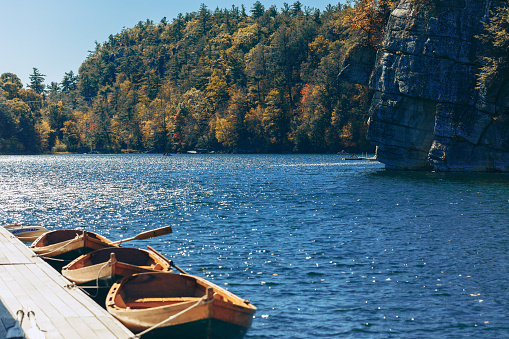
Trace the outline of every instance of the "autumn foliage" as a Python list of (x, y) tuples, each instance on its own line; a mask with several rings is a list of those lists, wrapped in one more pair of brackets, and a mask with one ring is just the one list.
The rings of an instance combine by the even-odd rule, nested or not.
[[(346, 47), (356, 29), (365, 29), (369, 41), (379, 42), (379, 30), (383, 30), (382, 18), (387, 14), (389, 2), (368, 0), (367, 5), (361, 1), (352, 8), (343, 5), (329, 6), (323, 11), (303, 6), (299, 1), (281, 8), (265, 8), (258, 0), (249, 11), (242, 6), (211, 11), (204, 4), (196, 12), (179, 15), (170, 23), (164, 18), (158, 23), (147, 20), (113, 35), (90, 52), (80, 67), (77, 75), (67, 72), (61, 82), (43, 86), (45, 75), (34, 67), (27, 90), (15, 74), (5, 72), (0, 79), (0, 153), (79, 152), (183, 152), (195, 149), (224, 152), (336, 152), (344, 149), (354, 151), (369, 151), (373, 148), (365, 139), (370, 93), (367, 89), (339, 82), (337, 78)], [(337, 23), (346, 17), (345, 28)]]
[(477, 37), (484, 45), (487, 50), (486, 55), (481, 58), (482, 67), (478, 77), (478, 87), (494, 90), (508, 81), (509, 67), (509, 7), (501, 7), (493, 12), (489, 22), (485, 24), (485, 28), (483, 33)]
[(354, 6), (348, 9), (343, 17), (342, 22), (343, 25), (352, 29), (363, 33), (363, 43), (376, 49), (378, 48), (381, 43), (391, 11), (395, 8), (395, 1), (391, 0), (359, 0), (355, 2)]

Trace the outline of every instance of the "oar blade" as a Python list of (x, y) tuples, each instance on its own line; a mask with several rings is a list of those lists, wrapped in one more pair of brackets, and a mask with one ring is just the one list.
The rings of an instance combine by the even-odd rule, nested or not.
[(156, 237), (167, 234), (172, 233), (172, 229), (171, 226), (166, 226), (160, 228), (143, 232), (139, 234), (134, 238), (137, 240), (142, 240)]
[(116, 246), (122, 243), (134, 240), (142, 240), (156, 237), (167, 234), (172, 233), (172, 229), (171, 226), (166, 226), (160, 228), (143, 232), (133, 237), (121, 240), (115, 241), (110, 243), (110, 245)]

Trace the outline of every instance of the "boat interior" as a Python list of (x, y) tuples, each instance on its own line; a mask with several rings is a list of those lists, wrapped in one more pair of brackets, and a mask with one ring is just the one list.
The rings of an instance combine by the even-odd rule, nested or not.
[(40, 247), (46, 246), (62, 242), (71, 240), (77, 236), (82, 234), (85, 232), (88, 238), (95, 239), (99, 241), (104, 241), (105, 238), (101, 239), (96, 233), (86, 231), (78, 230), (60, 230), (56, 231), (52, 231), (45, 233), (41, 239), (34, 244), (35, 246)]
[(77, 235), (82, 233), (82, 231), (74, 230), (59, 230), (57, 231), (49, 232), (45, 234), (43, 238), (42, 238), (35, 244), (39, 247), (46, 246), (57, 243), (70, 240), (76, 237)]
[(136, 266), (144, 267), (144, 268), (156, 270), (160, 270), (165, 267), (160, 263), (147, 251), (135, 248), (123, 247), (112, 247), (110, 248), (106, 248), (94, 251), (85, 257), (79, 258), (83, 260), (77, 260), (70, 268), (75, 269), (103, 263), (109, 261), (113, 252), (116, 261)]
[(122, 308), (139, 309), (170, 305), (185, 302), (195, 302), (202, 298), (206, 293), (206, 286), (190, 276), (173, 273), (164, 273), (162, 274), (142, 274), (134, 276), (130, 278), (122, 284), (122, 290), (116, 294), (115, 303), (118, 307)]

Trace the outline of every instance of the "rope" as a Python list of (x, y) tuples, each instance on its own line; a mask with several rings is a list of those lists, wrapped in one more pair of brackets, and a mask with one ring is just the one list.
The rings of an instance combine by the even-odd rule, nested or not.
[(207, 295), (204, 296), (194, 304), (186, 309), (174, 315), (173, 315), (157, 324), (139, 333), (132, 337), (129, 338), (131, 339), (138, 339), (142, 336), (153, 330), (170, 321), (185, 313), (198, 306), (201, 304), (205, 304), (209, 303), (213, 301), (215, 297), (215, 293), (214, 296), (209, 300), (206, 299)]
[[(95, 286), (80, 286), (76, 285), (75, 287), (76, 287), (80, 289), (97, 289), (97, 287)], [(112, 287), (104, 286), (99, 286), (99, 289), (109, 289)]]
[(36, 254), (32, 257), (40, 257), (47, 261), (50, 260), (54, 261), (67, 262), (71, 262), (72, 260), (65, 259), (61, 259), (50, 257), (46, 257), (43, 255)]
[(65, 287), (69, 289), (78, 288), (83, 291), (83, 292), (89, 296), (90, 296), (90, 293), (87, 291), (82, 288), (84, 287), (79, 286), (74, 282), (71, 283), (64, 286)]
[[(100, 287), (101, 288), (111, 288), (109, 287), (103, 287), (99, 286), (99, 279), (101, 271), (106, 267), (115, 263), (108, 260), (101, 268), (98, 272), (97, 277), (95, 280), (97, 285), (93, 286), (78, 286), (74, 281), (70, 284), (65, 285), (65, 287), (69, 289), (76, 288), (76, 287), (80, 289), (92, 298), (94, 298), (98, 296)], [(96, 289), (96, 293), (93, 295), (84, 289)]]
[[(45, 259), (59, 260), (61, 259), (57, 259), (48, 257), (44, 257), (47, 255), (55, 252), (58, 251), (68, 245), (74, 241), (78, 240), (80, 236), (79, 234), (76, 234), (76, 237), (70, 240), (66, 243), (60, 247), (52, 251), (44, 253), (45, 254), (34, 254), (34, 257), (41, 257)], [(65, 260), (60, 260), (62, 261), (64, 261)]]
[(72, 283), (64, 285), (64, 287), (69, 288), (67, 289), (72, 289), (76, 287), (78, 287), (75, 282), (72, 282)]
[(99, 292), (99, 287), (100, 289), (99, 283), (99, 279), (101, 271), (106, 267), (113, 265), (116, 262), (111, 262), (111, 260), (108, 260), (101, 268), (98, 272), (97, 277), (95, 280), (96, 282), (96, 287), (95, 285), (96, 290), (95, 294), (93, 296), (91, 295), (92, 298), (94, 298), (98, 296)]

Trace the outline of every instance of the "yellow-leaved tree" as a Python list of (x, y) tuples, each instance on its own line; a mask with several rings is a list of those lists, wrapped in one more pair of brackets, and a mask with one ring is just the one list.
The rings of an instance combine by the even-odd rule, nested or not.
[(376, 49), (380, 46), (387, 24), (391, 11), (395, 8), (396, 2), (392, 0), (356, 0), (353, 6), (342, 15), (340, 25), (349, 27), (355, 31), (364, 32), (363, 43)]

